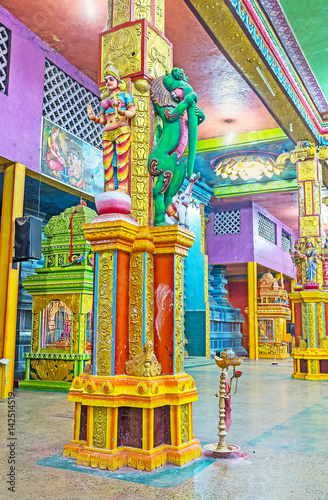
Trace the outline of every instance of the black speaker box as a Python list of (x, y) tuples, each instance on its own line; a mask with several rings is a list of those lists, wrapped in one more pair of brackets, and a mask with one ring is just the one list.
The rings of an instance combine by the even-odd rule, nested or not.
[(13, 261), (18, 262), (30, 260), (40, 260), (42, 257), (41, 247), (42, 237), (42, 220), (32, 216), (26, 216), (26, 217), (15, 218), (15, 255)]
[(292, 335), (290, 336), (295, 336), (295, 324), (293, 323), (287, 323), (286, 326), (286, 333), (288, 333)]

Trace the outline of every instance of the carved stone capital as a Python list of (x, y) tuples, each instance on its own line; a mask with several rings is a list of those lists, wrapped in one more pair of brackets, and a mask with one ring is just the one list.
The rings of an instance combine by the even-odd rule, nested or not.
[(153, 377), (161, 375), (161, 365), (158, 361), (154, 352), (152, 340), (145, 343), (144, 351), (138, 354), (131, 360), (126, 363), (126, 371), (127, 375), (135, 376), (140, 377)]

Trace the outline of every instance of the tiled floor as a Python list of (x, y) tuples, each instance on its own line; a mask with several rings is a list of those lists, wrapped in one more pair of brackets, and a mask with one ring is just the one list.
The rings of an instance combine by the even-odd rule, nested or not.
[[(7, 402), (0, 404), (1, 479), (0, 499), (40, 500), (47, 499), (73, 500), (78, 499), (159, 499), (278, 500), (328, 500), (328, 383), (292, 380), (290, 376), (292, 369), (292, 360), (281, 361), (277, 366), (271, 366), (271, 360), (247, 361), (242, 365), (243, 375), (239, 381), (237, 394), (233, 399), (233, 419), (227, 442), (240, 445), (243, 451), (239, 458), (215, 461), (179, 486), (162, 488), (117, 479), (37, 465), (38, 460), (61, 453), (65, 444), (71, 441), (73, 428), (73, 403), (68, 403), (66, 394), (16, 390), (16, 493), (8, 492), (5, 475), (9, 471), (8, 456)], [(203, 443), (216, 442), (218, 402), (214, 395), (218, 387), (219, 373), (214, 361), (212, 365), (189, 367), (188, 372), (194, 377), (199, 393), (199, 401), (193, 405), (194, 433)]]

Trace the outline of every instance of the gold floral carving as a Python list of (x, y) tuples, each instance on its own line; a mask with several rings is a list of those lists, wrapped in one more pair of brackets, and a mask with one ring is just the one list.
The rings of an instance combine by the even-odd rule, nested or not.
[(112, 4), (112, 0), (109, 0), (107, 4), (108, 8), (107, 15), (107, 28), (108, 30), (112, 28), (113, 27), (112, 22), (112, 12), (113, 8)]
[(146, 256), (146, 309), (145, 319), (146, 323), (146, 339), (149, 341), (153, 341), (154, 333), (154, 264), (153, 255), (147, 253)]
[(93, 305), (93, 295), (84, 293), (82, 296), (82, 307), (80, 312), (84, 314), (85, 314), (89, 313), (92, 309)]
[[(323, 264), (322, 260), (318, 259), (317, 264), (316, 274), (317, 278), (317, 283), (322, 284), (323, 284)], [(324, 242), (323, 238), (319, 237), (315, 239), (315, 247), (318, 254), (321, 254), (324, 246)], [(320, 232), (325, 235), (324, 229)], [(320, 218), (323, 220), (323, 217)]]
[(79, 351), (79, 314), (74, 313), (73, 316), (73, 334), (72, 339), (73, 343), (72, 350), (73, 354), (77, 354)]
[(305, 237), (318, 236), (320, 232), (319, 220), (319, 216), (315, 215), (313, 216), (301, 216), (300, 219), (300, 235), (301, 237)]
[(93, 448), (106, 448), (106, 439), (107, 417), (107, 408), (101, 407), (94, 407), (93, 415), (94, 419), (93, 434)]
[(64, 302), (69, 308), (73, 313), (79, 313), (81, 304), (81, 294), (72, 294), (58, 293), (51, 295), (34, 295), (33, 298), (32, 312), (35, 314), (39, 312), (46, 307), (47, 304), (51, 301), (60, 300)]
[(39, 326), (39, 321), (40, 313), (38, 313), (33, 315), (33, 321), (32, 340), (32, 352), (38, 352), (38, 348)]
[(30, 375), (32, 379), (41, 380), (53, 381), (68, 382), (73, 380), (74, 361), (70, 361), (47, 359), (43, 359), (39, 360), (31, 360), (31, 369), (35, 371), (31, 371)]
[(299, 348), (302, 349), (307, 349), (307, 344), (306, 340), (305, 340), (302, 338), (300, 338), (299, 341)]
[(148, 170), (147, 161), (150, 150), (150, 108), (149, 83), (145, 80), (140, 79), (133, 82), (132, 93), (136, 109), (136, 116), (132, 122), (131, 164), (131, 215), (136, 218), (141, 226), (149, 226), (149, 221), (150, 210), (149, 203), (150, 175)]
[(297, 167), (298, 177), (298, 181), (313, 181), (317, 180), (317, 168), (315, 160), (306, 160), (308, 161), (303, 161), (298, 163)]
[(134, 0), (134, 20), (137, 20), (145, 18), (151, 23), (151, 6), (152, 0)]
[(183, 257), (180, 255), (175, 255), (175, 374), (179, 374), (183, 372), (183, 351), (184, 345), (183, 341), (184, 333), (183, 329), (184, 327), (184, 321), (183, 298)]
[(155, 0), (155, 24), (156, 28), (160, 30), (163, 34), (164, 33), (165, 25), (165, 1), (163, 0)]
[(154, 353), (153, 342), (151, 341), (146, 341), (144, 351), (137, 354), (130, 360), (126, 363), (126, 374), (129, 375), (139, 377), (153, 377), (161, 375), (161, 366), (156, 357)]
[[(290, 158), (292, 163), (296, 164), (297, 161), (304, 162), (307, 160), (309, 160), (313, 161), (316, 155), (316, 148), (314, 144), (309, 144), (308, 141), (300, 140), (296, 143), (296, 148), (290, 152)], [(310, 180), (308, 179), (299, 179), (302, 180)]]
[(313, 206), (312, 187), (312, 182), (309, 181), (304, 183), (305, 190), (306, 210), (306, 215), (312, 215), (313, 213)]
[(130, 22), (130, 0), (113, 0), (113, 2), (108, 2), (113, 4), (113, 27), (117, 26), (126, 22)]
[(317, 214), (321, 214), (321, 187), (320, 182), (316, 181), (313, 186), (313, 190), (314, 208), (314, 213)]
[(210, 306), (208, 302), (206, 304), (206, 357), (209, 358), (210, 358)]
[(323, 316), (323, 304), (322, 302), (318, 302), (317, 305), (317, 327), (318, 343), (320, 344), (324, 337), (324, 333)]
[(309, 372), (311, 374), (316, 374), (317, 372), (317, 361), (315, 359), (312, 359), (308, 360), (308, 361), (310, 365), (310, 369)]
[(171, 48), (167, 41), (163, 39), (160, 35), (149, 26), (147, 28), (147, 73), (153, 77), (151, 78), (157, 78), (163, 75), (167, 71), (171, 71)]
[(303, 327), (302, 332), (303, 338), (306, 342), (308, 333), (307, 330), (307, 322), (306, 307), (306, 303), (302, 304), (302, 319)]
[(205, 215), (205, 206), (202, 202), (200, 205), (201, 225), (201, 254), (206, 254), (206, 238), (207, 224), (207, 220), (208, 220)]
[(308, 344), (309, 348), (315, 348), (316, 346), (316, 334), (315, 307), (315, 303), (311, 302), (307, 302), (307, 311), (308, 319), (307, 323), (308, 333), (308, 338), (309, 342)]
[(136, 23), (136, 24), (105, 34), (102, 38), (101, 76), (104, 74), (104, 70), (109, 63), (113, 64), (122, 78), (126, 76), (137, 72), (141, 70), (141, 42), (142, 28), (140, 23)]
[(327, 337), (323, 339), (322, 339), (320, 343), (320, 349), (327, 349), (328, 351), (328, 339)]
[(180, 406), (180, 415), (181, 419), (180, 423), (181, 435), (181, 443), (185, 443), (189, 441), (189, 405), (188, 403)]
[(80, 319), (80, 323), (79, 328), (80, 326), (79, 341), (78, 350), (79, 354), (83, 354), (85, 351), (85, 343), (86, 323), (86, 318), (84, 314), (81, 314), (79, 315)]
[(143, 279), (144, 275), (143, 260), (143, 253), (132, 253), (130, 259), (130, 288), (129, 293), (130, 303), (129, 326), (129, 356), (130, 360), (143, 351), (142, 341), (143, 327)]
[(41, 310), (45, 308), (48, 303), (52, 300), (53, 300), (51, 296), (43, 295), (33, 295), (32, 309), (32, 313), (34, 314), (38, 314)]
[(305, 214), (304, 207), (304, 185), (303, 183), (299, 183), (298, 185), (299, 199), (299, 215), (303, 215)]
[(96, 354), (97, 376), (111, 376), (112, 340), (112, 324), (113, 302), (113, 252), (108, 251), (99, 253), (98, 299), (97, 328), (97, 345)]

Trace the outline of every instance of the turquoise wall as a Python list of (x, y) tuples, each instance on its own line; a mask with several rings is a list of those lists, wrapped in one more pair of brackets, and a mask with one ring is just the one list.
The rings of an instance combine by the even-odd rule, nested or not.
[(196, 234), (194, 243), (185, 261), (185, 336), (187, 340), (186, 349), (190, 356), (206, 356), (206, 309), (204, 299), (204, 255), (201, 254), (201, 217), (200, 208), (192, 204), (189, 207), (189, 229)]

